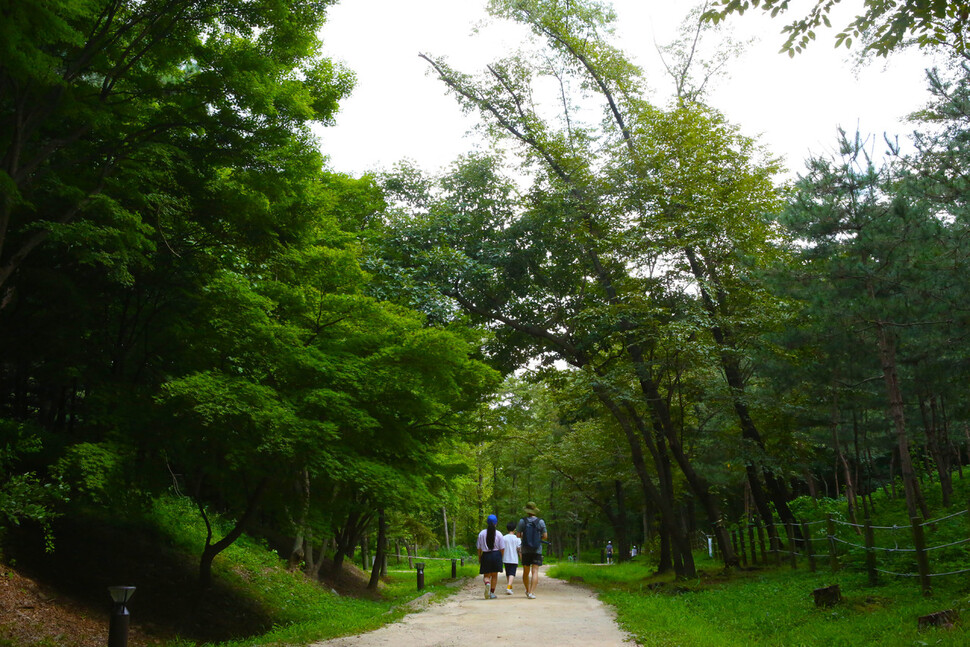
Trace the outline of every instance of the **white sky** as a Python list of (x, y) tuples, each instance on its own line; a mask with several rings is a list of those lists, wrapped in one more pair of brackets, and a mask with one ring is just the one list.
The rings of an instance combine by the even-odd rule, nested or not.
[[(357, 74), (357, 85), (351, 97), (343, 101), (334, 127), (317, 130), (332, 169), (354, 175), (391, 166), (405, 157), (434, 172), (475, 147), (475, 136), (468, 134), (477, 119), (475, 115), (464, 116), (454, 98), (446, 96), (443, 84), (428, 74), (428, 64), (417, 56), (419, 52), (447, 56), (451, 65), (464, 72), (479, 73), (486, 63), (515, 49), (524, 32), (508, 26), (497, 26), (473, 35), (472, 28), (486, 17), (483, 0), (344, 0), (330, 9), (328, 22), (322, 33), (326, 54), (343, 62)], [(759, 135), (771, 152), (784, 157), (791, 171), (801, 171), (805, 157), (834, 150), (837, 126), (877, 136), (877, 152), (883, 150), (882, 133), (906, 135), (913, 129), (901, 119), (928, 101), (923, 69), (931, 64), (919, 54), (896, 55), (886, 63), (880, 58), (861, 68), (854, 68), (849, 50), (833, 48), (835, 29), (818, 31), (818, 40), (794, 59), (778, 52), (784, 39), (780, 32), (786, 21), (753, 11), (729, 19), (737, 38), (759, 37), (759, 41), (729, 66), (729, 77), (720, 80), (709, 95), (709, 103), (722, 111), (749, 136)], [(644, 70), (656, 104), (665, 105), (671, 94), (654, 44), (670, 42), (693, 3), (670, 0), (616, 0), (618, 45)], [(840, 9), (852, 16), (862, 0), (855, 0)], [(833, 18), (835, 28), (848, 21)]]

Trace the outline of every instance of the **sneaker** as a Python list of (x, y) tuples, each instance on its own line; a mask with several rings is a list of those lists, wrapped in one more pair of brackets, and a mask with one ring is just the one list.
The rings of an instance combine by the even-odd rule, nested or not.
[(506, 590), (506, 594), (509, 595), (513, 595), (513, 593), (512, 589), (508, 588)]
[(484, 598), (486, 599), (490, 599), (491, 592), (490, 589), (490, 585), (487, 581), (485, 584), (484, 594)]
[(526, 596), (529, 599), (535, 599), (536, 596), (532, 593), (527, 593)]
[(490, 599), (497, 599), (497, 597), (494, 593), (490, 593), (489, 598)]

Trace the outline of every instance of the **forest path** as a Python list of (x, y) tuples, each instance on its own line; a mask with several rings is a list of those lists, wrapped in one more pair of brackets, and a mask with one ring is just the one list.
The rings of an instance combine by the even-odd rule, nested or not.
[(400, 621), (368, 633), (315, 643), (310, 647), (468, 647), (472, 645), (504, 644), (555, 645), (559, 647), (636, 647), (630, 637), (617, 626), (612, 610), (597, 599), (592, 592), (564, 581), (547, 577), (545, 566), (541, 568), (535, 599), (525, 598), (520, 576), (515, 578), (513, 596), (505, 595), (505, 576), (501, 574), (495, 600), (484, 600), (484, 585), (480, 576), (470, 579), (459, 592), (421, 612), (409, 615)]

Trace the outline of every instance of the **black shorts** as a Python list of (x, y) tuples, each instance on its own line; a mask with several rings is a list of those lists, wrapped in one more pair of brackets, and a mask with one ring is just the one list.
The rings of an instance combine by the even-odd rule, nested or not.
[(480, 574), (498, 573), (502, 571), (503, 562), (502, 557), (503, 554), (501, 550), (482, 552), (480, 563)]
[(517, 567), (517, 563), (509, 563), (504, 563), (505, 573), (507, 577), (513, 577), (516, 575)]
[(543, 562), (542, 558), (543, 558), (542, 554), (537, 552), (527, 552), (523, 551), (522, 556), (522, 562), (523, 566), (529, 566), (533, 565), (537, 566), (541, 566)]

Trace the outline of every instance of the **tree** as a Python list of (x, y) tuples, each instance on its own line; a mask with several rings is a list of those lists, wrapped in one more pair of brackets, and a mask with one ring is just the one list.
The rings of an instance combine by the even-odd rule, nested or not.
[[(970, 22), (970, 4), (962, 1), (948, 0), (929, 2), (921, 0), (863, 0), (864, 10), (835, 35), (836, 45), (850, 47), (854, 39), (861, 42), (865, 50), (883, 57), (913, 41), (921, 47), (950, 47), (957, 55), (964, 56), (966, 51), (965, 33)], [(782, 31), (789, 34), (781, 50), (792, 56), (805, 49), (816, 36), (815, 29), (833, 27), (829, 15), (840, 0), (816, 0), (806, 15), (791, 22)], [(760, 9), (774, 17), (789, 10), (790, 0), (718, 0), (705, 15), (708, 20), (719, 22), (732, 13), (742, 14), (750, 8)]]
[(11, 303), (14, 273), (41, 244), (52, 238), (90, 249), (89, 260), (115, 267), (120, 277), (127, 277), (126, 255), (112, 245), (130, 249), (148, 246), (150, 214), (163, 207), (149, 198), (159, 193), (149, 187), (139, 205), (126, 204), (121, 195), (127, 186), (140, 187), (143, 175), (156, 180), (194, 151), (207, 150), (241, 169), (259, 166), (262, 149), (282, 147), (295, 133), (308, 140), (307, 121), (326, 121), (335, 113), (337, 100), (349, 90), (352, 77), (320, 56), (316, 32), (324, 20), (325, 0), (303, 0), (283, 5), (272, 0), (218, 5), (198, 0), (111, 0), (97, 3), (5, 3), (0, 50), (0, 225), (0, 307)]
[[(475, 220), (470, 226), (488, 237), (472, 248), (458, 242), (465, 254), (493, 269), (456, 266), (444, 292), (469, 312), (494, 322), (512, 340), (532, 336), (533, 354), (558, 353), (564, 360), (591, 371), (590, 383), (628, 432), (635, 465), (639, 451), (650, 453), (665, 491), (648, 496), (662, 507), (673, 498), (667, 461), (674, 457), (716, 530), (721, 515), (705, 477), (691, 467), (663, 392), (667, 368), (654, 352), (658, 331), (673, 321), (706, 322), (695, 330), (727, 375), (727, 394), (745, 436), (762, 452), (765, 447), (744, 398), (743, 348), (747, 334), (740, 313), (770, 313), (766, 299), (755, 305), (746, 267), (753, 259), (772, 256), (770, 225), (757, 214), (770, 210), (776, 198), (769, 180), (773, 166), (752, 164), (757, 149), (706, 106), (687, 103), (665, 112), (640, 100), (639, 72), (605, 41), (612, 15), (598, 5), (550, 2), (495, 2), (493, 13), (523, 22), (548, 43), (544, 62), (515, 56), (489, 66), (487, 75), (477, 80), (452, 70), (443, 60), (424, 56), (466, 109), (479, 110), (494, 132), (521, 147), (522, 159), (537, 178), (522, 215), (492, 213), (488, 218), (506, 218), (490, 226)], [(624, 357), (646, 411), (616, 404), (631, 383), (598, 377), (599, 354)], [(559, 123), (544, 119), (533, 104), (532, 79), (545, 73), (558, 81), (563, 99)], [(787, 499), (783, 483), (756, 457), (748, 474), (753, 489), (760, 493), (763, 474), (775, 507), (786, 519)], [(569, 92), (581, 87), (602, 104), (606, 118), (601, 129), (584, 123)], [(521, 251), (499, 269), (491, 258), (495, 227)], [(684, 299), (676, 294), (680, 285), (694, 285), (702, 299)], [(766, 496), (757, 499), (764, 518), (772, 516)], [(506, 278), (489, 283), (478, 279), (496, 272)], [(645, 471), (638, 467), (644, 489), (652, 488)], [(720, 538), (730, 560), (732, 554), (726, 536)], [(546, 305), (545, 312), (535, 312), (537, 302)]]

